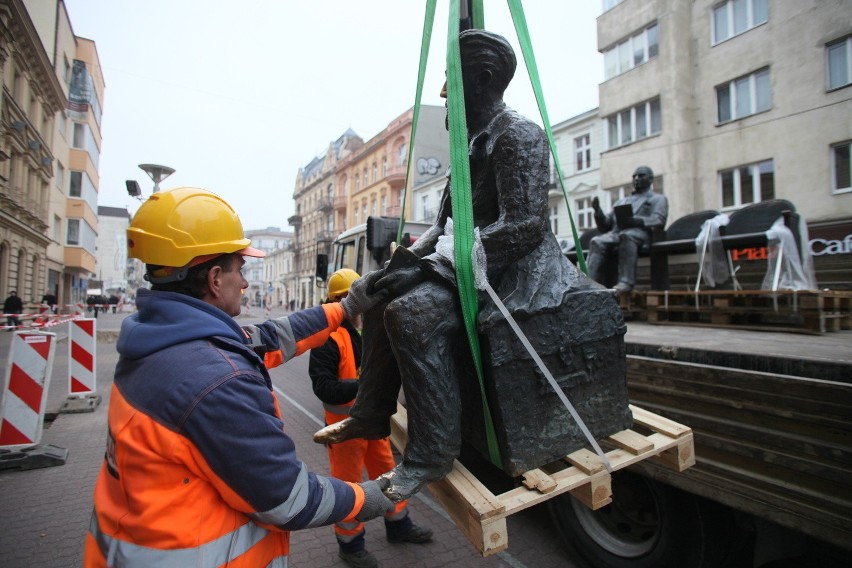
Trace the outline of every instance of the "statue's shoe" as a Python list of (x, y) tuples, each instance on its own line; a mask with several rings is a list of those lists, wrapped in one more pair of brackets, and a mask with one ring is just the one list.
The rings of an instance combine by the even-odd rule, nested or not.
[(399, 464), (389, 472), (378, 477), (376, 481), (387, 485), (383, 491), (386, 497), (396, 503), (409, 499), (422, 489), (426, 484), (442, 479), (452, 470), (452, 462), (446, 465), (413, 466), (403, 463)]
[(374, 440), (386, 438), (390, 435), (390, 429), (388, 421), (380, 422), (374, 422), (361, 420), (350, 417), (338, 422), (327, 426), (318, 431), (314, 434), (313, 439), (316, 443), (323, 444), (328, 444), (339, 443), (347, 440), (361, 438)]

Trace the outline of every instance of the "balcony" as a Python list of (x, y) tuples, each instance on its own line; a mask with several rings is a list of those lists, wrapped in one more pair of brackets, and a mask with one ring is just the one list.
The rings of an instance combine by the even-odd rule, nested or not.
[(323, 231), (318, 233), (316, 238), (317, 242), (321, 244), (326, 243), (331, 243), (334, 239), (334, 234), (329, 231)]
[(300, 227), (302, 223), (302, 216), (298, 214), (294, 215), (293, 215), (287, 219), (289, 225), (296, 227)]
[(333, 201), (333, 208), (336, 210), (346, 209), (348, 205), (348, 198), (344, 196), (336, 196)]
[(317, 209), (322, 212), (327, 213), (331, 212), (333, 208), (333, 201), (330, 199), (324, 199), (318, 201), (317, 205)]

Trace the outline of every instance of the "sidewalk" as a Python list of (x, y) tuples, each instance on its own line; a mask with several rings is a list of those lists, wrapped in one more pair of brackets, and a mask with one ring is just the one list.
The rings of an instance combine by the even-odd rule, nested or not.
[[(67, 326), (59, 325), (51, 329), (58, 338), (48, 397), (45, 427), (40, 444), (52, 444), (69, 450), (65, 465), (32, 470), (0, 472), (0, 564), (5, 568), (58, 567), (81, 567), (84, 540), (92, 508), (92, 490), (103, 460), (108, 404), (112, 373), (118, 358), (114, 342), (122, 321), (128, 314), (106, 313), (97, 318), (98, 341), (96, 354), (97, 390), (103, 401), (92, 413), (60, 414), (50, 421), (68, 396), (68, 355)], [(410, 503), (413, 519), (435, 530), (434, 542), (424, 545), (393, 545), (385, 540), (381, 520), (368, 523), (367, 546), (385, 566), (430, 567), (573, 567), (551, 532), (550, 520), (543, 508), (525, 511), (509, 519), (510, 550), (497, 556), (482, 558), (425, 490)], [(324, 447), (313, 443), (310, 438), (317, 427), (315, 421), (322, 411), (301, 408), (288, 396), (281, 399), (287, 431), (295, 439), (301, 460), (318, 473), (327, 474), (327, 455)], [(292, 533), (290, 566), (317, 568), (346, 566), (338, 557), (331, 527), (322, 527)], [(288, 391), (311, 387), (306, 379), (307, 357), (300, 357), (274, 371), (273, 380)], [(0, 363), (5, 374), (12, 333), (0, 333)], [(253, 309), (251, 314), (238, 317), (240, 324), (255, 323), (266, 319), (265, 310)], [(285, 315), (283, 310), (272, 310), (271, 317)]]

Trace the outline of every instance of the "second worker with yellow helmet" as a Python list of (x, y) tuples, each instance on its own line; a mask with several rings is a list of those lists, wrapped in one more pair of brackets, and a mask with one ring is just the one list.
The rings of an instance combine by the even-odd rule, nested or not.
[[(360, 325), (357, 321), (344, 321), (322, 346), (311, 350), (309, 368), (314, 393), (323, 402), (326, 426), (347, 418), (357, 392), (362, 350)], [(370, 440), (359, 438), (328, 445), (330, 473), (333, 477), (356, 483), (361, 482), (365, 471), (371, 479), (391, 470), (395, 465), (389, 439)], [(372, 568), (378, 566), (377, 560), (365, 547), (365, 528), (363, 522), (352, 520), (334, 523), (334, 529), (339, 548), (339, 556), (352, 568)], [(391, 511), (384, 515), (386, 538), (392, 542), (424, 543), (432, 539), (432, 530), (413, 524), (406, 501), (402, 501)], [(360, 277), (354, 270), (343, 268), (329, 276), (327, 304), (337, 303), (347, 298), (351, 287)]]

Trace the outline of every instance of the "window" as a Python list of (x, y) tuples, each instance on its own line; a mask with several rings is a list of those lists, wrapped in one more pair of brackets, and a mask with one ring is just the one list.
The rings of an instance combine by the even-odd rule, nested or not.
[(578, 230), (583, 230), (591, 228), (595, 226), (594, 221), (594, 210), (591, 204), (592, 198), (590, 197), (587, 197), (575, 200), (575, 209), (577, 217), (577, 226)]
[(387, 215), (387, 196), (382, 194), (381, 199), (381, 215)]
[(833, 145), (831, 149), (832, 185), (832, 191), (835, 193), (847, 192), (852, 191), (852, 168), (850, 164), (850, 146), (852, 142), (848, 140), (847, 141)]
[(85, 123), (74, 122), (72, 138), (72, 148), (85, 150), (89, 155), (96, 168), (98, 167), (99, 161), (99, 150), (92, 134), (90, 127)]
[(740, 34), (766, 22), (768, 18), (767, 0), (729, 0), (718, 5), (713, 9), (712, 26), (712, 37), (714, 45)]
[(52, 231), (52, 237), (54, 241), (59, 242), (61, 233), (61, 219), (58, 215), (54, 215)]
[(826, 49), (827, 55), (827, 65), (828, 89), (832, 90), (852, 84), (852, 35), (842, 40), (827, 45)]
[(365, 188), (369, 185), (368, 178), (368, 171), (366, 167), (363, 170), (362, 174), (363, 186)]
[(591, 168), (591, 155), (590, 134), (586, 134), (574, 139), (576, 163), (576, 171), (580, 172)]
[(406, 160), (406, 154), (407, 150), (405, 142), (399, 146), (398, 151), (398, 165), (404, 165)]
[(659, 54), (659, 29), (656, 22), (632, 36), (622, 41), (604, 52), (605, 80), (625, 72), (645, 62)]
[(718, 123), (723, 123), (743, 118), (761, 112), (770, 110), (772, 103), (769, 68), (766, 68), (746, 76), (738, 78), (716, 88), (717, 99)]
[(63, 188), (64, 174), (65, 170), (63, 166), (59, 160), (56, 160), (55, 165), (54, 178), (55, 184), (57, 188), (61, 189)]
[(370, 208), (370, 214), (374, 216), (377, 214), (377, 201), (375, 197), (373, 197), (371, 201)]
[(607, 117), (608, 148), (610, 149), (628, 144), (635, 141), (657, 134), (661, 131), (661, 111), (659, 99), (653, 99), (631, 108), (616, 113)]
[(736, 208), (749, 204), (774, 198), (774, 164), (772, 160), (762, 162), (719, 171), (720, 200), (722, 209), (729, 209)]
[(67, 230), (66, 245), (80, 245), (80, 238), (79, 234), (80, 228), (80, 219), (67, 219)]
[(378, 178), (378, 170), (377, 163), (374, 162), (372, 165), (372, 181), (373, 183), (377, 182)]
[(558, 218), (558, 207), (552, 207), (550, 211), (551, 228), (554, 235), (559, 235)]
[(382, 160), (382, 177), (386, 179), (388, 172), (388, 168), (387, 157), (383, 155)]

